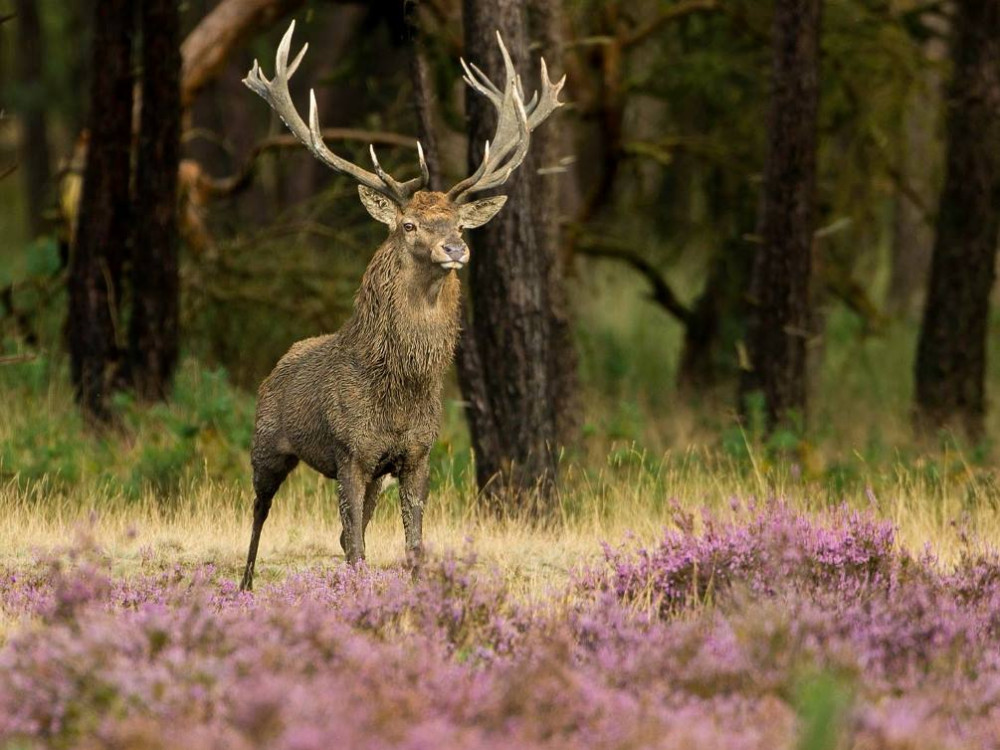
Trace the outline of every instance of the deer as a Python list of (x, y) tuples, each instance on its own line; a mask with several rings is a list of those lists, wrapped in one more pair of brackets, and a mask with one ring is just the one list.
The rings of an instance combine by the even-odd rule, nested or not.
[(544, 59), (540, 59), (540, 88), (528, 102), (500, 33), (496, 32), (506, 77), (501, 89), (478, 67), (462, 59), (463, 80), (497, 109), (495, 137), (486, 142), (480, 166), (446, 192), (428, 190), (429, 172), (421, 145), (417, 142), (420, 176), (400, 183), (381, 167), (373, 147), (369, 147), (373, 173), (338, 156), (327, 147), (321, 134), (315, 94), (311, 90), (308, 126), (295, 109), (287, 84), (308, 50), (308, 44), (288, 63), (295, 25), (294, 19), (277, 48), (274, 78), (267, 80), (256, 59), (244, 83), (274, 110), (297, 139), (325, 166), (358, 182), (359, 199), (372, 218), (388, 227), (388, 237), (375, 251), (361, 279), (352, 314), (337, 332), (296, 342), (259, 387), (251, 454), (254, 493), (253, 526), (241, 590), (251, 590), (262, 529), (281, 484), (300, 462), (338, 482), (338, 500), (342, 531), (339, 541), (349, 565), (365, 561), (365, 533), (387, 476), (397, 478), (407, 558), (418, 560), (422, 553), (422, 521), (429, 490), (429, 457), (441, 425), (443, 380), (453, 359), (461, 328), (461, 292), (457, 272), (470, 261), (470, 251), (462, 232), (486, 224), (502, 209), (507, 197), (499, 194), (471, 201), (472, 195), (501, 187), (528, 154), (531, 132), (564, 103), (558, 99), (566, 78), (551, 82)]

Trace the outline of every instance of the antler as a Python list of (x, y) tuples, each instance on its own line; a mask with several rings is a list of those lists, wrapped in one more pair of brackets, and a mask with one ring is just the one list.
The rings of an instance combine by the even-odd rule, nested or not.
[(474, 173), (451, 188), (447, 195), (456, 202), (463, 202), (471, 193), (501, 186), (521, 163), (527, 154), (532, 131), (563, 103), (557, 99), (566, 79), (565, 75), (555, 84), (549, 78), (546, 63), (541, 58), (541, 93), (536, 91), (526, 106), (520, 78), (516, 73), (510, 56), (498, 30), (497, 37), (505, 67), (506, 80), (502, 92), (476, 64), (461, 60), (464, 72), (463, 80), (473, 89), (487, 98), (497, 110), (498, 120), (494, 138), (485, 144), (483, 161)]
[(299, 66), (308, 48), (307, 43), (289, 66), (288, 59), (295, 23), (293, 19), (278, 47), (276, 55), (276, 68), (274, 78), (269, 81), (263, 74), (257, 59), (243, 82), (268, 103), (298, 140), (304, 144), (315, 157), (332, 169), (353, 178), (361, 184), (403, 205), (411, 198), (414, 193), (427, 185), (429, 181), (429, 173), (421, 145), (417, 143), (421, 176), (402, 183), (398, 182), (380, 166), (373, 146), (369, 146), (375, 173), (370, 172), (334, 154), (324, 143), (318, 118), (317, 105), (314, 91), (310, 89), (310, 102), (309, 125), (304, 122), (293, 104), (287, 83)]

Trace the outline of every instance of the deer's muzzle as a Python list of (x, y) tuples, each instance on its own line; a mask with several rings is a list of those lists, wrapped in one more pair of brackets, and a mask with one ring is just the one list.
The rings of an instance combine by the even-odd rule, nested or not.
[(468, 248), (464, 242), (444, 244), (442, 248), (446, 257), (440, 264), (444, 268), (449, 269), (460, 269), (466, 264), (469, 258), (469, 253)]

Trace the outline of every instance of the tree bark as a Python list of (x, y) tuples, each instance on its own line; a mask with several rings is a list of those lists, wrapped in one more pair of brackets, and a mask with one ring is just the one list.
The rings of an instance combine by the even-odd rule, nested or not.
[(807, 402), (807, 343), (811, 328), (810, 297), (819, 84), (819, 40), (821, 0), (776, 0), (772, 33), (773, 56), (772, 91), (768, 124), (768, 140), (759, 230), (762, 243), (755, 258), (751, 287), (748, 344), (750, 367), (741, 377), (740, 406), (745, 411), (750, 394), (762, 393), (769, 427), (788, 419), (805, 419)]
[(27, 226), (31, 236), (37, 236), (44, 231), (43, 213), (51, 180), (50, 165), (50, 152), (47, 131), (46, 105), (47, 101), (44, 79), (44, 47), (43, 36), (35, 0), (17, 0), (15, 7), (17, 18), (17, 71), (22, 97), (20, 116), (22, 138), (20, 164), (26, 195)]
[(949, 93), (945, 182), (940, 200), (930, 279), (916, 359), (916, 411), (919, 425), (933, 429), (953, 424), (962, 427), (974, 439), (982, 435), (985, 407), (984, 384), (990, 291), (994, 283), (997, 241), (1000, 228), (1000, 0), (962, 0), (957, 3), (952, 44), (953, 76)]
[(89, 143), (76, 236), (68, 280), (69, 314), (67, 328), (72, 374), (77, 399), (88, 418), (102, 423), (110, 418), (106, 399), (118, 354), (117, 333), (122, 261), (126, 255), (130, 211), (129, 192), (133, 82), (131, 64), (134, 6), (132, 0), (107, 0), (95, 5), (92, 74), (88, 122)]
[(440, 154), (434, 116), (436, 103), (431, 71), (423, 48), (419, 0), (414, 0), (405, 7), (406, 21), (410, 33), (409, 56), (410, 76), (414, 93), (414, 107), (418, 128), (418, 140), (421, 142), (429, 172), (429, 189), (440, 192), (442, 188)]
[[(549, 287), (552, 260), (536, 234), (534, 202), (540, 198), (533, 186), (537, 160), (531, 154), (502, 189), (510, 198), (501, 213), (475, 235), (475, 252), (471, 263), (472, 313), (471, 335), (464, 338), (461, 355), (467, 362), (459, 370), (481, 376), (481, 385), (463, 380), (476, 459), (478, 486), (507, 510), (546, 513), (554, 497), (558, 430), (553, 395), (553, 315)], [(525, 81), (535, 81), (536, 70), (530, 76), (524, 0), (464, 0), (466, 58), (476, 62), (495, 81), (503, 81), (503, 70), (495, 33), (499, 29)], [(496, 117), (489, 102), (471, 90), (467, 91), (467, 111), (470, 119), (469, 166), (473, 170), (482, 158), (484, 142), (493, 135)]]
[[(572, 311), (566, 294), (567, 260), (562, 253), (565, 218), (567, 208), (562, 199), (567, 191), (568, 177), (559, 171), (551, 171), (566, 156), (574, 155), (573, 135), (557, 110), (546, 124), (533, 133), (531, 145), (537, 164), (549, 171), (534, 174), (533, 218), (539, 243), (539, 250), (548, 260), (547, 289), (551, 330), (551, 352), (548, 357), (550, 395), (555, 415), (557, 444), (564, 445), (573, 443), (580, 428), (581, 406), (579, 398), (578, 361), (574, 338)], [(563, 55), (565, 43), (565, 13), (562, 0), (531, 0), (532, 36), (540, 41), (539, 53), (546, 59), (552, 80), (557, 80), (563, 76)]]
[(180, 151), (180, 71), (181, 67), (179, 14), (176, 0), (143, 0), (140, 18), (142, 33), (142, 99), (136, 168), (135, 201), (136, 220), (131, 268), (132, 306), (129, 333), (129, 375), (138, 397), (144, 400), (163, 399), (169, 390), (179, 351), (179, 272), (178, 265), (177, 186)]

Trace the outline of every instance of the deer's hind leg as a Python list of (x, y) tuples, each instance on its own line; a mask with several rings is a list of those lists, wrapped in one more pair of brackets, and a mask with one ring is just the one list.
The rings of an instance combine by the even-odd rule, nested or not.
[(253, 482), (255, 493), (254, 517), (252, 533), (245, 570), (240, 587), (241, 591), (252, 590), (255, 564), (262, 528), (268, 516), (274, 496), (288, 475), (300, 461), (297, 457), (290, 455), (275, 455), (260, 460), (254, 455), (253, 468)]

